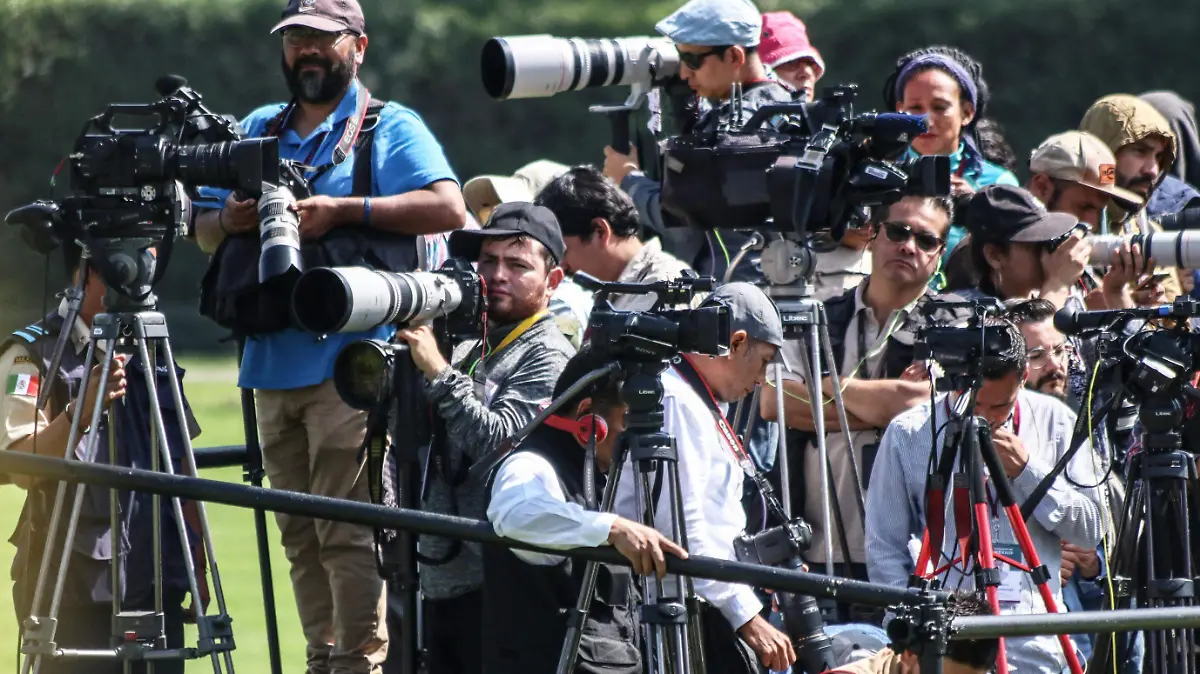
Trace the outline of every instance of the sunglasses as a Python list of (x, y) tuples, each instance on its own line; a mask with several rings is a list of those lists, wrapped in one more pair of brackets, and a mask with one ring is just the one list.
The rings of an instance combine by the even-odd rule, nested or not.
[(914, 231), (909, 225), (902, 223), (889, 222), (883, 224), (876, 232), (877, 237), (879, 231), (883, 231), (889, 241), (899, 244), (907, 243), (910, 239), (915, 240), (916, 247), (923, 252), (932, 253), (941, 249), (945, 243), (943, 239), (928, 233)]
[(705, 60), (710, 56), (721, 56), (729, 47), (723, 46), (721, 47), (716, 47), (704, 52), (687, 52), (679, 50), (677, 51), (680, 63), (692, 70), (699, 70), (703, 65)]

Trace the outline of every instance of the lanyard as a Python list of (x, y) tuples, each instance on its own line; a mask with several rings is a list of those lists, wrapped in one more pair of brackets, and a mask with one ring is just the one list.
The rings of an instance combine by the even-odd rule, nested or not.
[(688, 356), (682, 355), (671, 360), (675, 370), (686, 380), (705, 402), (711, 413), (718, 429), (725, 440), (725, 443), (744, 472), (755, 484), (768, 508), (783, 522), (789, 521), (786, 511), (775, 494), (772, 486), (759, 471), (746, 452), (721, 411), (714, 395), (706, 382), (693, 365)]
[(468, 371), (469, 376), (473, 375), (475, 369), (485, 357), (489, 357), (498, 354), (526, 332), (549, 313), (548, 309), (544, 309), (529, 317), (520, 323), (510, 331), (500, 343), (493, 349), (488, 350), (484, 357), (478, 358), (473, 362)]

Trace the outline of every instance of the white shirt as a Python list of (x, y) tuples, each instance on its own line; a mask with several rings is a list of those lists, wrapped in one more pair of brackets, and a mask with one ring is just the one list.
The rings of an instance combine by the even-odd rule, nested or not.
[[(662, 375), (664, 418), (664, 431), (676, 440), (678, 471), (689, 553), (726, 560), (735, 560), (733, 541), (746, 528), (746, 519), (741, 500), (744, 474), (731, 449), (723, 443), (710, 409), (686, 381), (672, 367)], [(744, 625), (763, 608), (752, 588), (746, 585), (696, 578), (693, 583), (696, 593), (719, 610), (735, 629)], [(640, 522), (634, 488), (638, 473), (629, 460), (622, 468), (616, 495), (616, 512), (623, 517)], [(670, 537), (670, 489), (664, 484), (655, 512), (655, 526), (661, 532)]]
[[(553, 549), (570, 549), (584, 547), (597, 547), (606, 544), (613, 522), (618, 518), (615, 514), (590, 511), (575, 503), (567, 502), (559, 479), (550, 463), (541, 455), (531, 452), (516, 452), (501, 464), (492, 487), (487, 516), (498, 536)], [(562, 562), (561, 557), (528, 551), (513, 549), (515, 555), (529, 564), (551, 566)]]

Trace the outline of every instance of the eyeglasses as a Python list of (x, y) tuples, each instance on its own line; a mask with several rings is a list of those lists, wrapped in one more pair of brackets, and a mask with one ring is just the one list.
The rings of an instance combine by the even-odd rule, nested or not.
[(316, 30), (309, 28), (299, 27), (297, 28), (289, 28), (283, 31), (283, 43), (289, 47), (298, 47), (310, 44), (320, 48), (326, 48), (334, 46), (351, 33), (346, 31), (336, 33)]
[(1070, 357), (1074, 352), (1073, 346), (1068, 342), (1064, 342), (1048, 350), (1042, 347), (1031, 349), (1028, 354), (1028, 361), (1030, 369), (1039, 370), (1045, 368), (1050, 364), (1051, 359), (1060, 360)]
[(677, 49), (679, 58), (681, 64), (692, 70), (699, 70), (703, 65), (707, 57), (716, 55), (720, 57), (729, 47), (724, 46), (720, 47), (716, 47), (704, 52), (687, 52)]
[[(881, 228), (889, 241), (899, 244), (907, 243), (911, 239), (915, 240), (917, 248), (923, 252), (932, 253), (941, 249), (944, 245), (944, 240), (929, 233), (914, 231), (908, 224), (891, 222), (883, 224)], [(876, 233), (877, 237), (879, 229)]]

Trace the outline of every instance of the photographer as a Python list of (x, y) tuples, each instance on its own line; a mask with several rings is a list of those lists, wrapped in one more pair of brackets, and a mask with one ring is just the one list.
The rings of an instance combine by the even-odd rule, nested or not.
[[(115, 355), (111, 371), (104, 373), (100, 364), (85, 362), (92, 317), (104, 311), (105, 286), (95, 268), (89, 269), (81, 307), (73, 325), (66, 327), (67, 305), (34, 324), (17, 331), (0, 345), (0, 380), (7, 384), (0, 402), (0, 450), (87, 460), (85, 431), (98, 424), (99, 437), (93, 461), (107, 464), (112, 449), (114, 464), (151, 470), (154, 451), (150, 439), (149, 392), (140, 358)], [(55, 643), (66, 649), (109, 649), (112, 636), (111, 558), (122, 547), (122, 607), (126, 610), (154, 610), (153, 497), (149, 494), (118, 492), (121, 528), (116, 537), (110, 527), (109, 489), (91, 485), (85, 489), (58, 617)], [(62, 548), (66, 519), (56, 533), (48, 531), (57, 484), (27, 477), (0, 475), (0, 484), (10, 480), (28, 492), (12, 542), (18, 547), (13, 565), (13, 597), (19, 626), (30, 615), (40, 565), (46, 549), (54, 549), (47, 591), (59, 573), (58, 555)], [(168, 648), (183, 648), (185, 614), (192, 620), (208, 599), (203, 548), (198, 533), (198, 512), (194, 502), (182, 501), (201, 596), (184, 610), (189, 581), (170, 499), (160, 500), (164, 622)], [(188, 408), (189, 429), (179, 428), (164, 363), (159, 365), (157, 390), (167, 433), (176, 473), (182, 472), (183, 433), (200, 434)], [(122, 672), (120, 661), (43, 657), (40, 671), (44, 673)], [(56, 373), (47, 373), (55, 344), (64, 329), (69, 340)], [(64, 246), (67, 269), (78, 273), (81, 249), (71, 244)], [(183, 660), (156, 660), (154, 671), (183, 674)], [(81, 412), (78, 444), (68, 452), (70, 426), (76, 409)], [(42, 387), (52, 388), (45, 410), (36, 409), (37, 396)], [(118, 427), (118, 445), (109, 448), (107, 428), (113, 422)], [(100, 419), (91, 418), (97, 396), (101, 396), (104, 413)], [(49, 616), (49, 594), (44, 594), (40, 615)], [(75, 487), (69, 484), (65, 513), (69, 513)], [(90, 368), (88, 391), (80, 392), (82, 379)], [(146, 663), (133, 663), (133, 672), (146, 672)], [(99, 347), (95, 354), (99, 361), (105, 353)]]
[[(932, 442), (943, 453), (949, 408), (960, 404), (960, 393), (941, 394), (931, 403), (924, 404), (897, 417), (885, 432), (876, 461), (875, 472), (889, 476), (888, 488), (868, 490), (865, 534), (869, 580), (905, 588), (913, 572), (928, 518), (924, 508)], [(975, 415), (982, 417), (991, 428), (994, 446), (1020, 506), (1068, 450), (1076, 417), (1062, 402), (1024, 388), (1028, 376), (1026, 346), (1018, 328), (1006, 320), (986, 319), (987, 329), (997, 332), (999, 345), (983, 354), (978, 366), (983, 382), (976, 395)], [(1085, 549), (1095, 548), (1101, 537), (1101, 504), (1097, 489), (1100, 462), (1086, 442), (1037, 506), (1028, 524), (1029, 537), (1044, 567), (1056, 571), (1062, 565), (1062, 540)], [(1066, 664), (1059, 644), (1052, 636), (1007, 639), (1007, 662), (1018, 671), (1061, 671)], [(998, 594), (1001, 614), (1038, 614), (1046, 610), (1029, 574), (998, 561), (1001, 578)], [(988, 508), (994, 549), (1024, 564), (1014, 531), (1002, 508)], [(966, 563), (954, 562), (938, 577), (944, 587), (974, 588), (973, 556)], [(945, 537), (931, 543), (946, 551), (955, 551), (958, 539), (953, 498), (945, 509)], [(1059, 574), (1051, 572), (1047, 582), (1058, 606), (1062, 606)], [(987, 486), (989, 503), (995, 496), (994, 486)]]
[[(545, 547), (563, 549), (612, 545), (631, 562), (635, 573), (665, 575), (665, 553), (686, 559), (687, 553), (656, 530), (609, 513), (597, 512), (598, 496), (590, 504), (584, 484), (588, 446), (593, 447), (597, 481), (594, 494), (603, 492), (603, 475), (608, 473), (624, 424), (625, 405), (620, 400), (619, 381), (607, 376), (563, 404), (559, 412), (533, 433), (499, 466), (491, 487), (487, 515), (498, 535)], [(584, 564), (577, 560), (489, 545), (484, 551), (484, 660), (486, 673), (554, 672), (568, 627), (562, 616), (573, 609), (582, 587)], [(601, 565), (596, 590), (582, 630), (580, 672), (640, 672), (633, 585), (627, 569)], [(584, 349), (568, 362), (553, 391), (556, 399), (592, 371), (608, 364)]]
[[(928, 289), (937, 266), (953, 214), (950, 199), (911, 196), (875, 211), (870, 224), (872, 272), (858, 287), (826, 303), (826, 313), (832, 345), (837, 363), (851, 433), (843, 432), (831, 398), (824, 407), (834, 515), (834, 532), (824, 531), (820, 460), (813, 437), (814, 423), (806, 386), (798, 373), (785, 373), (785, 419), (789, 427), (803, 432), (799, 442), (789, 443), (802, 470), (793, 472), (793, 497), (814, 529), (814, 542), (804, 557), (819, 571), (825, 561), (825, 536), (832, 534), (836, 574), (863, 580), (867, 578), (862, 529), (862, 513), (858, 503), (849, 450), (852, 443), (864, 489), (870, 484), (874, 455), (884, 428), (898, 415), (928, 399), (929, 383), (913, 364), (915, 331), (926, 323), (920, 308), (937, 296)], [(883, 613), (874, 607), (848, 606), (843, 619), (879, 623)], [(778, 419), (775, 394), (760, 397), (764, 419)], [(801, 363), (807, 356), (800, 352), (800, 342), (790, 342), (784, 347), (790, 362)], [(832, 395), (832, 381), (823, 380), (824, 395)]]
[[(746, 515), (742, 505), (744, 471), (751, 461), (724, 417), (724, 404), (743, 398), (762, 382), (768, 364), (776, 359), (784, 342), (779, 311), (761, 289), (747, 283), (732, 283), (721, 286), (706, 299), (704, 306), (723, 304), (730, 310), (731, 341), (729, 354), (721, 357), (680, 356), (663, 375), (664, 432), (676, 440), (681, 500), (690, 554), (733, 560), (735, 556), (733, 542), (746, 528)], [(736, 672), (758, 672), (741, 642), (749, 645), (763, 665), (782, 672), (796, 657), (791, 641), (759, 615), (763, 606), (750, 586), (695, 578), (694, 587), (700, 599), (705, 658), (711, 671)], [(623, 517), (639, 520), (633, 479), (619, 483), (615, 511)], [(671, 490), (663, 487), (655, 505), (656, 529), (670, 534)], [(628, 462), (623, 468), (623, 475), (634, 475), (635, 468)]]
[[(374, 101), (357, 78), (368, 44), (362, 12), (357, 0), (291, 0), (271, 33), (281, 33), (283, 75), (293, 100), (260, 107), (241, 122), (249, 137), (277, 136), (280, 156), (315, 167), (304, 176), (316, 195), (296, 202), (305, 268), (321, 266), (364, 266), (391, 271), (413, 271), (426, 251), (422, 235), (461, 228), (466, 212), (455, 178), (436, 140), (416, 113), (397, 104)], [(349, 408), (336, 393), (331, 376), (335, 358), (344, 345), (365, 338), (389, 339), (392, 328), (385, 326), (367, 333), (338, 333), (321, 338), (291, 328), (287, 296), (263, 299), (259, 308), (276, 311), (270, 321), (236, 312), (237, 331), (247, 335), (238, 386), (255, 389), (264, 464), (272, 488), (366, 501), (369, 495), (356, 458), (366, 432), (366, 412)], [(387, 657), (384, 583), (376, 571), (372, 530), (365, 526), (277, 514), (307, 646), (308, 671), (371, 671)], [(205, 288), (219, 306), (238, 308), (241, 295), (258, 290), (258, 218), (256, 201), (240, 194), (209, 190), (222, 209), (197, 216), (195, 236), (200, 247), (213, 256)]]
[[(660, 240), (654, 237), (644, 243), (638, 236), (640, 228), (636, 208), (629, 197), (610, 180), (594, 168), (579, 167), (570, 170), (550, 182), (537, 196), (534, 202), (554, 212), (561, 227), (566, 248), (563, 263), (564, 273), (584, 272), (602, 281), (628, 283), (642, 283), (680, 278), (688, 266), (663, 250)], [(647, 311), (658, 301), (654, 295), (637, 295), (614, 295), (609, 299), (614, 309), (626, 311)]]
[[(433, 451), (424, 508), (433, 512), (483, 520), (485, 513), (484, 488), (465, 481), (471, 465), (531, 421), (548, 401), (557, 377), (574, 351), (548, 311), (549, 299), (564, 276), (559, 266), (564, 247), (556, 219), (547, 209), (515, 201), (497, 206), (483, 229), (456, 231), (450, 238), (451, 256), (474, 260), (487, 290), (488, 312), (485, 339), (457, 344), (449, 361), (441, 354), (432, 328), (426, 325), (396, 333), (409, 345), (414, 363), (427, 378), (427, 399), (445, 429)], [(420, 580), (425, 600), (425, 642), (430, 653), (430, 672), (478, 674), (483, 668), (481, 653), (483, 563), (479, 544), (422, 536)]]
[[(762, 16), (749, 0), (690, 0), (687, 4), (657, 24), (657, 32), (673, 41), (679, 53), (681, 78), (701, 97), (712, 104), (689, 131), (696, 133), (711, 132), (732, 119), (734, 107), (730, 99), (733, 85), (743, 86), (742, 109), (746, 120), (763, 105), (793, 101), (793, 94), (780, 83), (770, 80), (757, 50), (761, 38)], [(659, 204), (661, 184), (642, 175), (636, 150), (625, 156), (606, 146), (604, 172), (634, 199), (644, 226), (663, 237), (664, 248), (703, 275), (711, 275), (720, 282), (724, 278), (734, 256), (749, 236), (746, 232), (731, 230), (702, 231), (691, 227), (669, 229), (664, 226)], [(757, 257), (748, 255), (734, 271), (731, 280), (758, 281), (762, 275), (754, 268)]]

